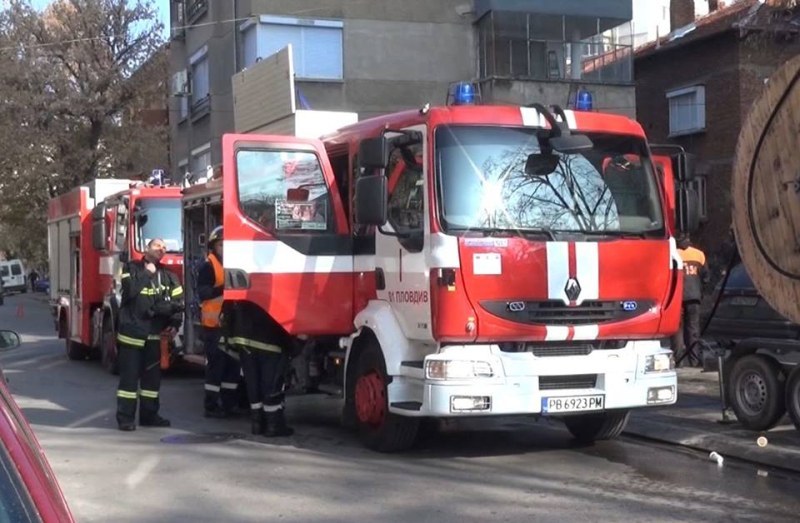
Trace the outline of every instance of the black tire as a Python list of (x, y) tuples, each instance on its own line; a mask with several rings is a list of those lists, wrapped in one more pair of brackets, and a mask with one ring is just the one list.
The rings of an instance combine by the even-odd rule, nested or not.
[(732, 408), (739, 422), (747, 429), (759, 431), (767, 430), (775, 426), (786, 412), (785, 399), (785, 379), (778, 364), (768, 358), (754, 354), (743, 357), (733, 364), (728, 382), (729, 390), (727, 394)]
[(786, 384), (785, 402), (789, 416), (797, 430), (800, 430), (800, 366), (797, 366), (790, 374)]
[(601, 413), (585, 414), (564, 417), (563, 420), (568, 430), (579, 443), (592, 443), (596, 441), (613, 439), (619, 436), (624, 430), (626, 426), (630, 415), (629, 411), (610, 411)]
[(355, 409), (355, 422), (360, 439), (365, 446), (373, 450), (386, 453), (403, 451), (412, 447), (416, 441), (420, 423), (418, 418), (400, 416), (389, 412), (387, 398), (387, 374), (384, 359), (376, 341), (369, 340), (355, 363), (355, 386), (351, 388), (353, 396), (350, 400)]
[(69, 337), (65, 339), (65, 349), (67, 356), (70, 360), (77, 361), (84, 360), (88, 359), (89, 354), (87, 348), (82, 344), (72, 341)]
[(119, 370), (117, 356), (116, 338), (110, 318), (106, 317), (103, 321), (102, 333), (100, 350), (101, 362), (102, 367), (108, 372), (113, 375), (119, 375)]

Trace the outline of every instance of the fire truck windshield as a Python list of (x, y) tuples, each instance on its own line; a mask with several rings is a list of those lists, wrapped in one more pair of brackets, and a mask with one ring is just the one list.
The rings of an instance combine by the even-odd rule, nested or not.
[(178, 254), (183, 252), (183, 245), (181, 223), (181, 202), (177, 199), (155, 198), (146, 198), (137, 201), (135, 243), (137, 251), (144, 252), (149, 241), (158, 238), (163, 239), (166, 245), (168, 253)]
[(580, 233), (588, 235), (661, 235), (665, 231), (657, 182), (644, 140), (634, 136), (588, 133), (594, 148), (568, 154), (549, 150), (543, 130), (484, 126), (441, 126), (436, 131), (436, 159), (442, 226), (449, 232), (482, 231), (487, 233), (509, 231), (554, 233), (559, 232)]

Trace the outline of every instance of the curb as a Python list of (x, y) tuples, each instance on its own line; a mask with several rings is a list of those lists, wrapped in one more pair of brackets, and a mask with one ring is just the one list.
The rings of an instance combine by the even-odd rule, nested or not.
[(742, 441), (724, 434), (713, 433), (703, 430), (645, 418), (631, 418), (627, 428), (623, 433), (630, 436), (634, 436), (706, 452), (716, 452), (725, 457), (729, 457), (769, 467), (800, 473), (800, 447), (796, 450), (782, 446), (773, 446), (769, 444), (763, 448), (757, 446), (756, 439), (759, 434), (753, 433), (752, 439), (748, 441)]

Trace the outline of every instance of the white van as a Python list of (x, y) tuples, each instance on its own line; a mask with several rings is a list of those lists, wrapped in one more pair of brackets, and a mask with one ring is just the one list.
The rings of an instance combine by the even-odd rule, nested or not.
[(27, 292), (27, 280), (23, 264), (19, 259), (4, 261), (0, 261), (0, 277), (2, 277), (3, 285), (5, 292)]

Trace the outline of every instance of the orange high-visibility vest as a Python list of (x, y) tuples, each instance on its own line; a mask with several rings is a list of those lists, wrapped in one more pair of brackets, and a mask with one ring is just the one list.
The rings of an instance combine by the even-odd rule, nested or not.
[[(209, 300), (203, 301), (201, 305), (201, 313), (202, 323), (203, 327), (216, 328), (220, 327), (220, 316), (222, 309), (223, 295)], [(215, 255), (211, 254), (207, 258), (213, 267), (215, 278), (214, 287), (218, 287), (224, 285), (224, 268)]]

